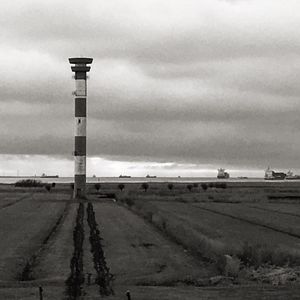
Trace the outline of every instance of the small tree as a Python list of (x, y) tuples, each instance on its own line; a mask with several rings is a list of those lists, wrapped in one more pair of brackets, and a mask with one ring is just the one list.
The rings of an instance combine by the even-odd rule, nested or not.
[(227, 184), (225, 182), (221, 184), (221, 188), (226, 189), (227, 188)]
[(204, 191), (206, 191), (208, 187), (206, 183), (202, 183), (201, 186)]
[(168, 184), (168, 189), (171, 191), (174, 187), (175, 186), (171, 183)]
[(97, 191), (98, 193), (101, 187), (100, 183), (95, 183), (95, 185), (94, 186)]
[(191, 184), (189, 184), (186, 186), (189, 191), (191, 192), (191, 191), (193, 187), (193, 185)]
[(216, 183), (216, 188), (220, 188), (225, 189), (227, 188), (227, 184), (224, 182), (219, 182), (221, 183)]
[(149, 187), (149, 184), (148, 183), (143, 183), (141, 186), (143, 190), (144, 188), (145, 193), (148, 189)]
[(125, 185), (121, 183), (118, 185), (118, 188), (120, 189), (121, 193), (125, 187)]
[(52, 184), (52, 188), (55, 188), (56, 184), (54, 181)]
[(74, 183), (71, 183), (70, 186), (73, 191), (74, 189)]
[(46, 184), (45, 187), (45, 188), (49, 193), (51, 190), (51, 185), (50, 184)]
[(215, 187), (215, 184), (210, 182), (208, 185), (208, 187), (212, 188)]

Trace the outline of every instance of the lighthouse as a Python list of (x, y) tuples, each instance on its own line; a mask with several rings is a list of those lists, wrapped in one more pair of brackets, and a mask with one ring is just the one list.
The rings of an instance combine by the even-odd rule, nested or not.
[(86, 104), (87, 102), (87, 74), (90, 70), (90, 66), (87, 66), (92, 63), (93, 59), (84, 57), (80, 57), (78, 58), (69, 58), (69, 62), (72, 66), (71, 65), (71, 69), (75, 74), (75, 85), (76, 89), (74, 93), (75, 101), (75, 130), (74, 153), (74, 161), (75, 165), (74, 172), (74, 191), (73, 198), (84, 198), (86, 193), (86, 136), (87, 114)]

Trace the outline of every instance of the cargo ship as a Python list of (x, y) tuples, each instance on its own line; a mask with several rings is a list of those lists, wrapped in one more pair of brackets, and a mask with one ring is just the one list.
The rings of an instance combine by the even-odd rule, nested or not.
[(152, 176), (148, 174), (146, 177), (147, 178), (157, 178), (157, 176), (153, 175), (155, 176)]
[(300, 180), (300, 175), (294, 175), (292, 171), (290, 169), (287, 173), (287, 174), (285, 178), (287, 180)]
[(224, 168), (219, 168), (218, 171), (217, 178), (220, 179), (228, 179), (230, 176), (228, 172), (226, 172)]
[(269, 167), (268, 167), (265, 172), (265, 176), (264, 179), (267, 180), (284, 180), (287, 176), (287, 174), (283, 172), (276, 172)]
[(44, 172), (41, 176), (41, 178), (59, 178), (59, 175), (46, 175)]
[(119, 178), (131, 178), (131, 176), (127, 175), (121, 175), (123, 174), (119, 175)]

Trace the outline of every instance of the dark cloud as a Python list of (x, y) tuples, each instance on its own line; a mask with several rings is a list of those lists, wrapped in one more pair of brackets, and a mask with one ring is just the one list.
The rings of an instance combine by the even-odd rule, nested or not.
[(298, 141), (300, 102), (300, 90), (298, 82), (300, 75), (300, 41), (298, 12), (300, 7), (299, 1), (291, 0), (288, 5), (279, 1), (219, 1), (175, 0), (169, 3), (154, 0), (140, 1), (111, 1), (99, 4), (96, 0), (84, 4), (79, 1), (52, 1), (22, 0), (3, 4), (0, 14), (0, 32), (2, 39), (0, 50), (1, 67), (5, 71), (1, 76), (0, 116), (2, 121), (0, 132), (0, 154), (35, 154), (71, 156), (72, 146), (74, 104), (71, 94), (74, 84), (67, 58), (74, 55), (87, 55), (95, 58), (90, 74), (89, 93), (88, 154), (130, 161), (170, 161), (193, 164), (223, 164), (239, 166), (291, 165), (299, 163), (298, 150), (300, 146)]

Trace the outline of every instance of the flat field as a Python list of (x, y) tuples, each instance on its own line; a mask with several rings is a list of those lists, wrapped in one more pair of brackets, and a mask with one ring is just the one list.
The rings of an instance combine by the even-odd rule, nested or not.
[(112, 273), (116, 276), (116, 283), (121, 284), (135, 284), (142, 285), (171, 283), (213, 276), (216, 272), (211, 266), (195, 259), (184, 251), (184, 248), (177, 245), (162, 236), (159, 231), (154, 228), (132, 212), (114, 202), (111, 201), (106, 203), (94, 203), (94, 207), (99, 226), (101, 230), (106, 257)]
[[(238, 253), (246, 243), (253, 246), (266, 246), (271, 249), (276, 249), (281, 248), (291, 252), (299, 252), (299, 238), (293, 234), (298, 234), (297, 230), (300, 221), (298, 217), (283, 215), (277, 212), (267, 212), (240, 204), (222, 203), (195, 204), (175, 202), (154, 202), (149, 202), (143, 206), (141, 210), (145, 217), (150, 216), (152, 222), (179, 240), (186, 247), (206, 257), (213, 258), (221, 254), (231, 254)], [(254, 210), (258, 211), (256, 216)]]
[[(287, 212), (286, 209), (282, 210), (282, 205), (277, 207), (273, 205), (273, 210), (266, 210), (266, 207), (262, 206), (259, 208), (254, 206), (241, 204), (223, 203), (202, 203), (198, 204), (194, 204), (193, 206), (206, 211), (215, 212), (221, 215), (231, 217), (235, 219), (247, 222), (254, 225), (263, 226), (270, 229), (274, 231), (282, 232), (295, 237), (300, 237), (300, 216), (293, 214)], [(298, 205), (293, 204), (293, 211), (299, 209)]]
[(10, 192), (2, 192), (0, 195), (1, 196), (0, 201), (0, 209), (8, 207), (15, 204), (16, 203), (23, 200), (24, 199), (29, 197), (33, 194), (32, 193), (24, 192), (26, 193), (18, 192), (14, 193)]
[[(90, 184), (88, 199), (80, 201), (71, 200), (72, 191), (68, 185), (58, 185), (49, 192), (42, 188), (16, 188), (6, 185), (0, 185), (0, 299), (38, 299), (38, 287), (43, 286), (44, 299), (67, 299), (67, 286), (76, 277), (82, 293), (82, 299), (99, 299), (104, 284), (115, 292), (107, 299), (125, 299), (125, 291), (130, 288), (133, 299), (299, 299), (300, 289), (300, 187), (293, 182), (286, 185), (266, 184), (230, 184), (221, 187), (214, 184), (204, 189), (199, 182), (188, 188), (186, 184), (175, 184), (171, 187), (166, 183), (150, 183), (145, 191), (140, 184), (126, 184), (121, 192), (118, 184), (102, 183), (99, 192)], [(232, 261), (224, 263), (224, 254), (229, 255)], [(100, 273), (104, 279), (100, 282), (96, 281)], [(70, 281), (72, 273), (75, 277)]]
[(36, 196), (31, 196), (30, 198), (26, 198), (10, 206), (0, 209), (0, 254), (0, 280), (16, 280), (22, 278), (22, 273), (27, 263), (30, 259), (33, 253), (37, 252), (43, 244), (43, 240), (50, 234), (51, 230), (59, 216), (64, 209), (65, 203), (43, 203), (36, 198)]

